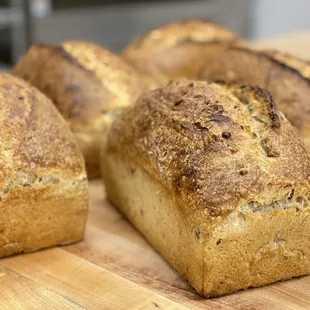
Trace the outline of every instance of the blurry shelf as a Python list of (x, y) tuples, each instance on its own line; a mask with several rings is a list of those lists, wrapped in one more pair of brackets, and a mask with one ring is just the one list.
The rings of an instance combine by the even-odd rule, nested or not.
[(10, 71), (11, 69), (7, 64), (1, 63), (0, 64), (0, 71)]
[(76, 40), (87, 40), (96, 42), (115, 51), (119, 51), (131, 40), (146, 31), (153, 28), (173, 21), (191, 18), (201, 18), (213, 20), (231, 29), (235, 32), (245, 37), (250, 36), (251, 28), (248, 16), (252, 6), (251, 1), (245, 0), (237, 0), (233, 1), (223, 0), (216, 0), (168, 1), (156, 0), (148, 1), (127, 1), (121, 5), (118, 0), (114, 5), (107, 5), (83, 7), (79, 7), (62, 9), (53, 7), (53, 13), (45, 18), (33, 20), (33, 35), (35, 40), (41, 42), (56, 44), (69, 39)]
[(11, 53), (11, 59), (14, 63), (25, 51), (30, 42), (30, 23), (29, 6), (30, 0), (7, 0), (6, 2), (2, 1), (0, 7), (0, 29), (5, 35), (6, 41)]
[(10, 26), (11, 27), (15, 25), (20, 25), (23, 21), (24, 19), (22, 10), (19, 8), (0, 8), (0, 26), (1, 28)]

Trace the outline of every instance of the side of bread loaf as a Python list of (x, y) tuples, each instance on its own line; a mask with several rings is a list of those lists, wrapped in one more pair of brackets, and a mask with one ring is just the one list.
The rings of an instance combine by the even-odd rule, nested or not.
[(245, 48), (235, 47), (231, 47), (221, 54), (212, 65), (206, 64), (199, 74), (199, 78), (209, 80), (216, 80), (220, 79), (253, 85), (257, 85), (268, 90), (274, 98), (277, 103), (279, 108), (296, 128), (303, 139), (308, 149), (310, 149), (310, 77), (310, 64), (295, 57), (278, 52), (266, 51), (257, 51)]
[(220, 52), (224, 50), (227, 46), (237, 43), (239, 40), (236, 35), (224, 27), (214, 23), (202, 20), (186, 20), (184, 21), (165, 25), (150, 31), (127, 45), (122, 52), (122, 56), (142, 72), (153, 77), (155, 84), (163, 86), (171, 79), (183, 77), (186, 78), (195, 78), (197, 75), (197, 69), (206, 63), (211, 63)]
[(99, 176), (99, 146), (102, 133), (108, 129), (115, 115), (123, 108), (133, 103), (144, 88), (143, 81), (135, 70), (121, 58), (104, 48), (90, 42), (68, 41), (59, 46), (40, 44), (34, 44), (17, 64), (13, 70), (13, 74), (29, 82), (40, 90), (50, 98), (67, 121), (78, 142), (85, 159), (89, 178)]
[(308, 240), (310, 230), (308, 201), (310, 196), (309, 171), (309, 160), (303, 145), (300, 141), (295, 130), (276, 108), (271, 96), (264, 90), (253, 87), (241, 87), (234, 84), (209, 84), (205, 82), (178, 81), (142, 96), (135, 105), (119, 116), (112, 126), (102, 152), (101, 162), (104, 168), (102, 172), (108, 196), (111, 200), (144, 235), (147, 239), (194, 288), (204, 297), (218, 296), (238, 290), (262, 285), (310, 273), (310, 246)]
[(0, 181), (0, 257), (18, 253), (34, 251), (39, 249), (78, 241), (83, 238), (88, 206), (88, 196), (87, 181), (83, 157), (68, 126), (50, 100), (29, 84), (19, 79), (4, 73), (0, 73), (0, 164), (1, 168)]

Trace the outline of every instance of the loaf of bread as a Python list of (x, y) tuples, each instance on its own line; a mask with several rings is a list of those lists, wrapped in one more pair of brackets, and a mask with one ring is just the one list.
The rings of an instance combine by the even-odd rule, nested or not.
[(103, 177), (109, 199), (118, 207), (147, 239), (203, 297), (219, 296), (250, 287), (254, 287), (310, 273), (309, 161), (307, 153), (295, 130), (283, 115), (277, 111), (274, 101), (267, 91), (254, 87), (231, 84), (216, 84), (183, 80), (173, 82), (164, 88), (142, 95), (137, 103), (116, 119), (112, 126), (102, 150)]
[(206, 64), (199, 74), (199, 79), (214, 80), (222, 79), (224, 80), (241, 82), (246, 84), (257, 85), (266, 89), (271, 93), (279, 108), (297, 129), (309, 151), (310, 149), (310, 64), (295, 57), (278, 52), (266, 51), (256, 51), (251, 49), (238, 47), (231, 47), (223, 52), (212, 65)]
[(93, 43), (76, 41), (69, 41), (59, 46), (36, 44), (31, 47), (26, 54), (17, 64), (13, 70), (13, 74), (29, 82), (40, 90), (50, 98), (67, 121), (76, 138), (85, 158), (88, 176), (90, 178), (99, 176), (99, 148), (101, 136), (109, 127), (115, 115), (123, 108), (133, 103), (145, 87), (138, 73), (125, 61), (108, 50)]
[(197, 70), (201, 65), (212, 62), (220, 52), (228, 46), (241, 41), (236, 35), (224, 27), (211, 22), (200, 20), (188, 20), (162, 26), (147, 33), (143, 36), (132, 42), (122, 51), (122, 56), (126, 59), (147, 76), (152, 76), (156, 85), (165, 86), (170, 79), (183, 77), (186, 78), (196, 78), (197, 74)]
[(18, 253), (34, 251), (39, 249), (78, 241), (83, 238), (88, 206), (88, 196), (87, 181), (83, 157), (68, 126), (50, 100), (26, 82), (5, 73), (0, 73), (0, 96), (1, 100), (0, 111), (0, 164), (1, 168), (0, 185), (0, 243), (0, 257)]

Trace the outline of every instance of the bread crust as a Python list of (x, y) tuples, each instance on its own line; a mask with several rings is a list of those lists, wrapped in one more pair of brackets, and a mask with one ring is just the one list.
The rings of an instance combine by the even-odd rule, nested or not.
[(130, 62), (143, 73), (152, 77), (158, 86), (165, 86), (171, 79), (183, 77), (186, 78), (195, 78), (197, 75), (197, 70), (203, 63), (211, 63), (219, 53), (223, 51), (227, 46), (242, 42), (239, 38), (229, 30), (222, 26), (209, 21), (199, 20), (185, 20), (153, 29), (127, 45), (121, 53), (124, 58)]
[(145, 87), (139, 75), (128, 63), (108, 50), (90, 42), (74, 41), (68, 41), (59, 46), (43, 44), (33, 44), (26, 54), (17, 64), (13, 70), (13, 74), (29, 82), (40, 90), (50, 98), (68, 123), (77, 140), (85, 158), (89, 177), (95, 177), (99, 175), (99, 141), (101, 132), (107, 130), (115, 115), (123, 108), (133, 103)]
[(308, 151), (310, 148), (310, 141), (309, 137), (310, 129), (310, 67), (309, 62), (302, 60), (290, 55), (275, 51), (256, 51), (251, 49), (240, 47), (230, 47), (219, 56), (211, 66), (207, 65), (202, 69), (198, 75), (198, 79), (209, 80), (220, 80), (232, 81), (254, 85), (267, 89), (274, 98), (277, 103), (279, 108), (296, 128), (306, 144)]
[(24, 252), (33, 251), (41, 248), (78, 241), (83, 238), (85, 224), (87, 216), (88, 200), (87, 182), (83, 157), (66, 123), (49, 99), (27, 83), (6, 73), (0, 73), (0, 96), (2, 104), (0, 106), (0, 116), (1, 124), (0, 128), (1, 142), (0, 208), (2, 208), (0, 219), (0, 256), (4, 256)]
[[(103, 175), (109, 197), (146, 237), (193, 286), (200, 294), (206, 297), (222, 295), (251, 286), (258, 286), (304, 274), (310, 273), (310, 247), (305, 236), (309, 233), (309, 227), (294, 227), (308, 220), (309, 209), (307, 200), (310, 194), (309, 173), (309, 159), (304, 146), (298, 137), (296, 131), (278, 110), (269, 93), (257, 87), (180, 80), (173, 82), (165, 87), (141, 96), (135, 106), (131, 107), (114, 122), (102, 151), (102, 164), (106, 170)], [(272, 218), (274, 223), (271, 229), (265, 227)], [(289, 251), (296, 253), (289, 258), (283, 258)], [(293, 251), (294, 242), (298, 243), (298, 252)], [(261, 257), (266, 250), (269, 256), (265, 260)], [(290, 235), (288, 229), (294, 230), (294, 234)]]
[[(259, 192), (268, 184), (277, 184), (279, 175), (285, 175), (287, 182), (293, 183), (297, 180), (307, 178), (309, 171), (307, 154), (295, 131), (288, 122), (276, 109), (271, 97), (265, 90), (248, 86), (216, 84), (183, 80), (171, 83), (166, 87), (141, 96), (134, 108), (129, 109), (121, 118), (116, 120), (109, 135), (109, 147), (118, 149), (132, 158), (138, 158), (149, 172), (159, 174), (162, 182), (168, 187), (179, 192), (189, 203), (193, 197), (196, 206), (200, 205), (209, 210), (210, 216), (217, 216), (229, 211), (231, 204)], [(271, 171), (266, 172), (266, 168), (272, 161)], [(220, 209), (214, 207), (221, 204)]]

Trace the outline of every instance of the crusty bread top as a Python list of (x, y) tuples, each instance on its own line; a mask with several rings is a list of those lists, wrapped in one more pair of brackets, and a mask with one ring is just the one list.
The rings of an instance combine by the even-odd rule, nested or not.
[(89, 42), (75, 41), (68, 41), (59, 46), (43, 44), (36, 44), (32, 45), (26, 54), (17, 64), (13, 70), (13, 74), (24, 79), (29, 82), (51, 98), (61, 113), (69, 123), (73, 131), (85, 131), (88, 127), (91, 131), (95, 127), (94, 123), (101, 119), (107, 113), (128, 105), (134, 102), (144, 88), (143, 81), (134, 68), (124, 60), (107, 49)]
[[(267, 59), (278, 65), (287, 69), (299, 76), (307, 80), (310, 80), (310, 62), (306, 61), (292, 55), (275, 50), (258, 50), (248, 47), (241, 46), (234, 45), (236, 46), (231, 46), (226, 49), (223, 53), (217, 60), (218, 64), (216, 62), (213, 64), (215, 67), (221, 65), (221, 59), (223, 59), (232, 52), (241, 52), (245, 54), (251, 55)], [(205, 67), (202, 67), (200, 72), (198, 78), (204, 78), (206, 74), (208, 78), (208, 71), (210, 70), (208, 64), (205, 64)], [(240, 53), (241, 60), (242, 62), (242, 57)]]
[(211, 42), (232, 41), (237, 40), (237, 36), (224, 27), (213, 22), (201, 20), (186, 20), (175, 23), (165, 25), (148, 32), (126, 46), (122, 53), (125, 58), (138, 58), (148, 53), (152, 53), (156, 50), (168, 49), (168, 48), (185, 42), (206, 43)]
[(129, 104), (132, 96), (136, 99), (138, 93), (140, 93), (140, 87), (137, 74), (127, 62), (107, 49), (90, 42), (76, 41), (67, 41), (62, 44), (63, 49), (81, 64), (85, 69), (90, 71), (101, 81), (108, 91), (116, 96), (124, 97), (118, 102), (120, 106), (125, 106)]
[(291, 68), (296, 70), (296, 73), (301, 75), (306, 79), (310, 80), (310, 64), (308, 61), (300, 59), (294, 56), (274, 50), (263, 50), (262, 52), (261, 50), (262, 55), (265, 55), (270, 57), (275, 61), (276, 61), (280, 64), (285, 65)]
[(116, 120), (112, 126), (106, 146), (106, 152), (116, 152), (136, 162), (153, 175), (183, 202), (179, 204), (185, 208), (185, 213), (192, 208), (202, 210), (212, 218), (227, 214), (241, 202), (252, 200), (268, 203), (277, 197), (278, 192), (288, 191), (290, 186), (299, 182), (306, 182), (309, 175), (309, 160), (307, 154), (294, 129), (281, 113), (278, 113), (272, 98), (268, 92), (259, 88), (234, 84), (210, 84), (204, 82), (181, 80), (172, 82), (164, 88), (152, 91), (140, 97), (136, 105), (131, 107)]
[(310, 68), (310, 64), (293, 56), (273, 51), (259, 51), (242, 47), (230, 47), (223, 51), (211, 65), (205, 64), (205, 67), (201, 69), (198, 78), (205, 80), (216, 80), (220, 79), (253, 85), (257, 85), (268, 90), (276, 101), (279, 108), (296, 128), (309, 149), (310, 147), (310, 141), (309, 137), (310, 127), (310, 81), (309, 76)]
[(165, 86), (171, 79), (180, 78), (195, 79), (197, 76), (197, 72), (203, 64), (210, 63), (228, 46), (241, 43), (241, 40), (229, 30), (212, 22), (208, 22), (203, 20), (187, 20), (176, 23), (165, 25), (151, 31), (130, 43), (125, 47), (121, 54), (127, 60), (145, 76), (151, 86), (151, 83), (158, 86)]
[(56, 182), (59, 176), (75, 181), (77, 180), (81, 181), (86, 180), (86, 176), (83, 157), (71, 133), (67, 124), (53, 105), (51, 101), (42, 94), (36, 89), (27, 83), (6, 73), (0, 73), (0, 149), (1, 159), (0, 164), (1, 168), (0, 183), (1, 187), (0, 194), (1, 198), (6, 195), (10, 187), (15, 186), (29, 186), (36, 181), (43, 185), (49, 182)]

